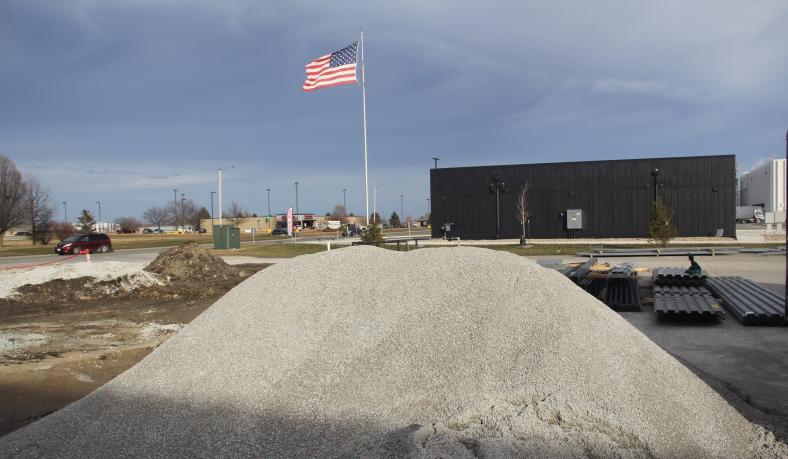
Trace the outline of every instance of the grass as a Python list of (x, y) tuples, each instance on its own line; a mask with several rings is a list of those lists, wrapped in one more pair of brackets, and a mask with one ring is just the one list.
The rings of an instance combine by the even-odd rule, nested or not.
[(214, 254), (222, 256), (248, 256), (264, 258), (291, 258), (296, 256), (321, 252), (326, 250), (326, 246), (321, 244), (281, 243), (283, 244), (272, 244), (249, 246), (240, 249), (230, 250), (211, 250)]
[[(616, 245), (603, 245), (598, 244), (590, 245), (586, 244), (570, 245), (533, 245), (524, 247), (514, 244), (510, 245), (476, 245), (474, 246), (495, 250), (505, 251), (519, 255), (526, 256), (553, 255), (572, 255), (579, 252), (587, 251), (601, 247), (606, 249), (623, 248), (627, 249), (646, 248), (652, 249), (658, 247), (654, 245), (642, 244)], [(736, 247), (759, 248), (767, 248), (783, 246), (785, 242), (779, 243), (762, 243), (758, 244), (754, 243), (730, 244), (698, 243), (700, 244), (689, 243), (685, 246), (692, 247), (718, 247), (722, 248), (736, 246)], [(678, 245), (670, 247), (680, 247)]]

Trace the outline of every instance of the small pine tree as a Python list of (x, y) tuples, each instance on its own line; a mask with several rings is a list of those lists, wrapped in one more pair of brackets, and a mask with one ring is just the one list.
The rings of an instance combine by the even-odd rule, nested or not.
[(401, 225), (400, 217), (394, 210), (391, 215), (389, 220), (389, 224), (393, 227), (400, 227)]
[(361, 237), (361, 240), (367, 242), (378, 242), (383, 240), (381, 228), (377, 223), (371, 223)]
[(669, 240), (677, 236), (677, 229), (672, 221), (673, 213), (671, 209), (664, 204), (659, 197), (653, 204), (651, 213), (651, 217), (649, 225), (649, 237), (652, 241), (660, 243), (664, 247), (668, 246)]
[(94, 217), (87, 209), (83, 209), (77, 221), (77, 225), (80, 229), (80, 233), (93, 233), (95, 230), (95, 226), (96, 222)]

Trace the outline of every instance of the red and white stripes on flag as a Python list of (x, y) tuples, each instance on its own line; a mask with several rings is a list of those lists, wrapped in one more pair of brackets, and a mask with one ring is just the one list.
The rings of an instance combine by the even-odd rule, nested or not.
[(356, 73), (357, 59), (357, 53), (358, 41), (349, 46), (340, 50), (327, 55), (322, 56), (310, 62), (306, 66), (306, 80), (303, 85), (303, 91), (308, 92), (322, 88), (336, 86), (346, 84), (353, 84), (357, 83)]

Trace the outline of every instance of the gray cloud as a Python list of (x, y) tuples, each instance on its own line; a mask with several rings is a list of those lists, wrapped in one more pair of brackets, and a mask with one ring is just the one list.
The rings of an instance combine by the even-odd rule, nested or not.
[[(0, 150), (25, 167), (38, 170), (61, 199), (92, 201), (99, 191), (130, 215), (168, 198), (172, 188), (182, 188), (207, 203), (215, 169), (230, 162), (244, 167), (227, 176), (229, 192), (256, 199), (265, 188), (274, 188), (285, 206), (294, 180), (304, 183), (303, 203), (319, 213), (332, 208), (341, 188), (361, 189), (361, 122), (359, 88), (345, 86), (303, 95), (299, 90), (306, 61), (355, 41), (360, 25), (366, 29), (371, 180), (381, 186), (381, 208), (398, 208), (400, 192), (418, 209), (427, 196), (429, 157), (437, 155), (448, 165), (729, 153), (737, 154), (742, 170), (781, 148), (788, 115), (788, 29), (788, 3), (782, 0), (736, 1), (591, 2), (562, 0), (547, 2), (399, 2), (386, 4), (347, 2), (283, 2), (263, 5), (252, 1), (76, 1), (45, 3), (11, 0), (0, 5)], [(361, 201), (354, 196), (354, 211), (360, 212)]]

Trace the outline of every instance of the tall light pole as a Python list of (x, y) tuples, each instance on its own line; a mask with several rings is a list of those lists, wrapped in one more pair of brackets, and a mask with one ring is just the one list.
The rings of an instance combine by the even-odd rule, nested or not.
[(179, 216), (181, 221), (181, 226), (184, 227), (184, 233), (185, 231), (185, 227), (184, 216), (184, 207), (185, 197), (184, 193), (181, 193), (181, 205), (180, 212), (181, 212)]
[(271, 215), (270, 196), (270, 188), (268, 188), (269, 189), (266, 189), (267, 194), (267, 198), (268, 216), (270, 219)]
[(440, 158), (436, 157), (432, 157), (432, 159), (434, 162), (434, 169), (436, 169), (438, 168), (437, 163)]
[(67, 202), (63, 201), (62, 203), (64, 207), (64, 224), (66, 224), (68, 223), (67, 212)]
[(299, 183), (296, 180), (295, 185), (295, 189), (296, 207), (296, 215), (300, 214), (299, 213), (299, 206), (298, 187)]
[(495, 194), (496, 204), (496, 234), (495, 239), (500, 239), (500, 193), (506, 192), (506, 190), (504, 182), (498, 178), (494, 178), (489, 186), (489, 191)]
[(347, 213), (346, 200), (346, 189), (342, 189), (343, 193), (343, 204), (344, 212)]
[(404, 221), (404, 207), (403, 202), (404, 196), (402, 193), (400, 196), (401, 200), (401, 204), (400, 221), (400, 226), (402, 226), (402, 224)]
[(103, 233), (103, 226), (101, 214), (101, 203), (100, 201), (96, 201), (96, 203), (98, 206), (98, 216), (99, 232), (102, 233)]
[(214, 194), (216, 194), (215, 190), (210, 192), (211, 212), (211, 218), (212, 222), (211, 223), (212, 231), (213, 233), (214, 219)]
[(173, 209), (174, 223), (176, 228), (175, 229), (177, 233), (178, 219), (177, 196), (177, 189), (173, 189), (174, 195), (174, 199), (173, 203), (174, 205)]
[[(222, 206), (222, 176), (223, 170), (221, 167), (218, 171), (218, 195), (219, 217), (219, 221), (220, 219), (219, 225), (221, 226), (223, 225)], [(231, 169), (235, 167), (232, 165), (228, 168)]]
[(430, 215), (431, 213), (430, 202), (430, 198), (426, 198), (427, 204), (427, 215)]

